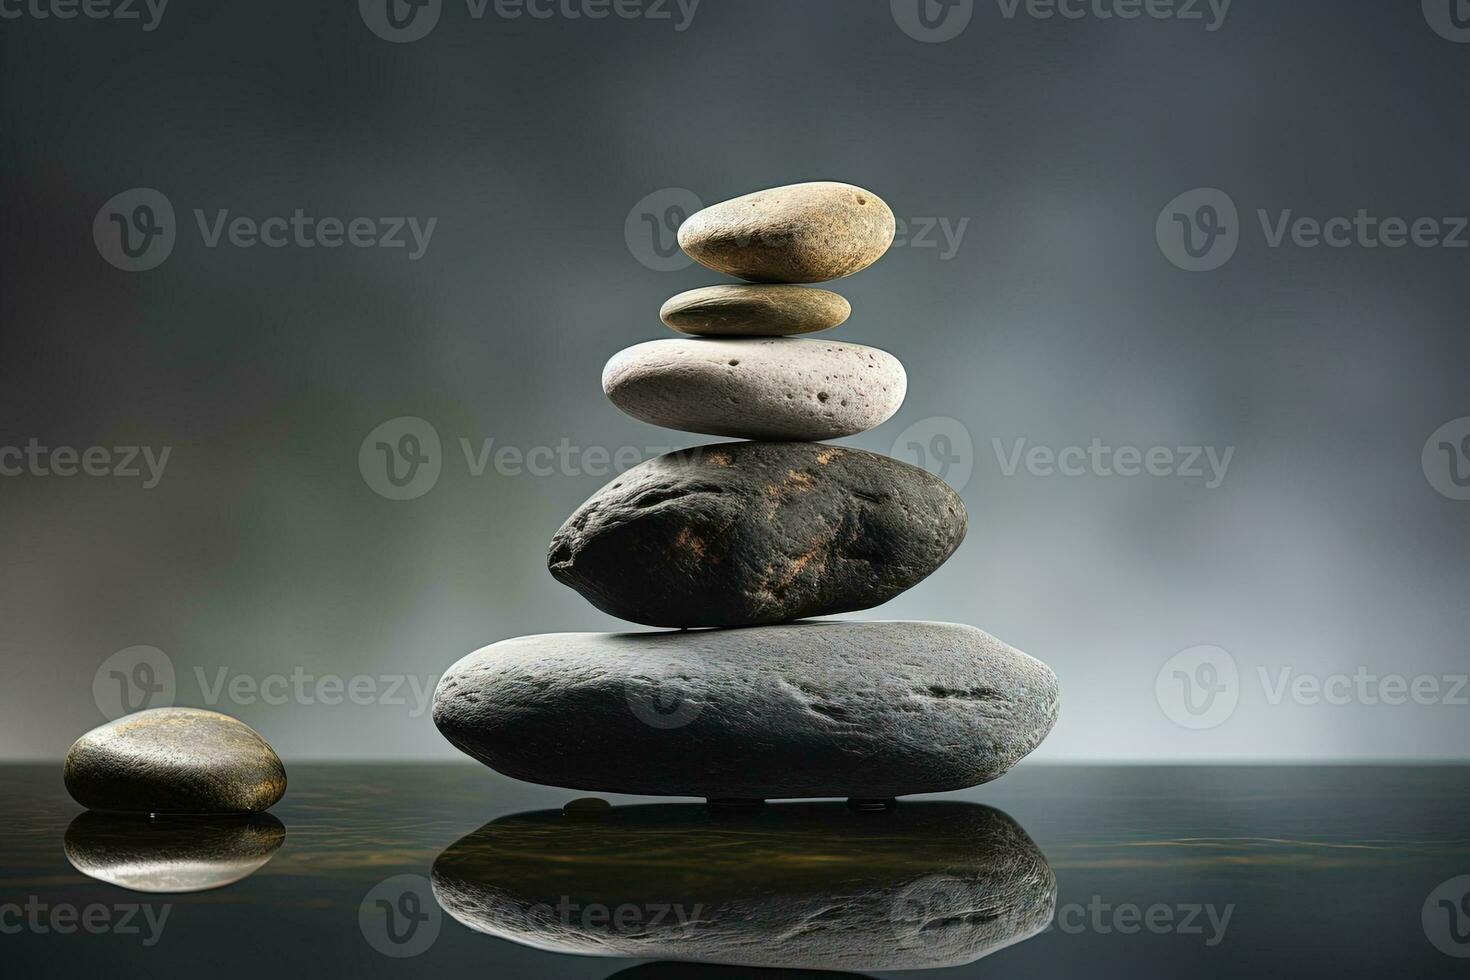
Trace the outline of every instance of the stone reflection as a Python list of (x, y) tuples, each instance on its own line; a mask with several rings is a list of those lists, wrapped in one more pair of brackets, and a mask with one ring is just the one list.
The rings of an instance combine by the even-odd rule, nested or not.
[(80, 873), (130, 890), (157, 893), (179, 893), (200, 891), (225, 886), (249, 876), (267, 863), (285, 840), (284, 824), (268, 813), (216, 816), (141, 815), (87, 811), (73, 820), (66, 831), (64, 848), (69, 861)]
[(1055, 909), (1056, 878), (1035, 844), (1010, 817), (992, 808), (966, 803), (908, 803), (870, 812), (831, 802), (737, 808), (663, 804), (524, 813), (494, 820), (445, 849), (433, 867), (433, 891), (445, 912), (475, 930), (554, 952), (813, 970), (881, 971), (947, 967), (966, 964), (1045, 929)]
[(835, 978), (866, 976), (847, 972), (780, 968), (770, 969), (665, 961), (634, 966), (612, 974), (605, 980), (768, 980), (831, 980)]

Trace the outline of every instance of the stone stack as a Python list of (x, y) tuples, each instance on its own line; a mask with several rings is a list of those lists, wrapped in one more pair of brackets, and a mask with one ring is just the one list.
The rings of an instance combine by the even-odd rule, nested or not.
[(793, 621), (875, 607), (917, 584), (947, 560), (964, 538), (968, 517), (959, 495), (927, 471), (883, 456), (821, 442), (866, 431), (893, 416), (906, 395), (906, 373), (896, 357), (871, 347), (798, 337), (842, 324), (851, 311), (846, 299), (830, 291), (798, 285), (846, 277), (877, 261), (894, 239), (895, 219), (882, 199), (853, 185), (820, 181), (757, 192), (698, 211), (679, 230), (680, 247), (703, 265), (747, 281), (682, 292), (663, 305), (662, 321), (687, 337), (642, 343), (614, 355), (603, 373), (603, 388), (615, 405), (635, 418), (677, 430), (745, 439), (671, 453), (627, 470), (582, 505), (553, 537), (549, 554), (550, 572), (598, 608), (625, 620), (683, 632), (539, 635), (503, 641), (471, 654), (447, 671), (436, 693), (433, 718), (450, 742), (498, 771), (529, 781), (584, 790), (701, 797), (724, 802), (835, 796), (865, 801), (960, 789), (997, 777), (1037, 746), (1054, 724), (1058, 706), (1055, 676), (1046, 666), (973, 627), (929, 622)]

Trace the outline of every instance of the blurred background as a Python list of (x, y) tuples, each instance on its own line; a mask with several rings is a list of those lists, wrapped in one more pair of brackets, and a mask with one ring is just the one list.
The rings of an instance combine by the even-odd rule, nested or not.
[[(673, 250), (673, 229), (689, 210), (769, 185), (842, 179), (879, 193), (902, 223), (889, 256), (836, 287), (855, 312), (831, 337), (888, 349), (907, 365), (910, 394), (894, 420), (846, 443), (930, 466), (961, 490), (972, 520), (967, 542), (931, 579), (865, 617), (971, 622), (1051, 664), (1062, 681), (1063, 714), (1038, 761), (1464, 760), (1470, 740), (1470, 497), (1467, 160), (1470, 36), (1444, 2), (1173, 3), (890, 0), (462, 0), (134, 4), (99, 18), (37, 0), (0, 24), (0, 195), (0, 758), (57, 759), (76, 736), (125, 709), (168, 702), (218, 708), (256, 726), (286, 759), (460, 758), (432, 727), (426, 699), (444, 668), (480, 645), (524, 633), (632, 628), (600, 613), (545, 572), (546, 542), (574, 508), (631, 461), (706, 441), (625, 418), (600, 393), (600, 367), (619, 348), (668, 335), (656, 312), (672, 293), (721, 280)], [(408, 434), (423, 463), (398, 487), (374, 448)]]

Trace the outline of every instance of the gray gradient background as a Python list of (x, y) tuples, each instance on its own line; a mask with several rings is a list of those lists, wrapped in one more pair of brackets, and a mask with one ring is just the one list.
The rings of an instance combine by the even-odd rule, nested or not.
[[(619, 628), (544, 571), (546, 540), (603, 478), (469, 475), (456, 440), (517, 445), (685, 446), (701, 441), (626, 419), (599, 392), (600, 366), (618, 348), (666, 335), (655, 312), (669, 294), (720, 279), (697, 268), (655, 273), (634, 260), (622, 231), (633, 203), (657, 188), (688, 187), (707, 202), (796, 179), (845, 179), (875, 190), (903, 217), (971, 219), (957, 255), (906, 246), (839, 286), (856, 313), (833, 337), (890, 349), (907, 364), (911, 393), (895, 420), (848, 443), (888, 453), (904, 427), (933, 415), (961, 419), (976, 445), (969, 540), (932, 579), (865, 617), (973, 622), (1053, 665), (1063, 683), (1063, 719), (1036, 759), (1465, 759), (1470, 706), (1268, 705), (1255, 671), (1464, 673), (1470, 632), (1470, 505), (1437, 495), (1420, 469), (1420, 448), (1441, 422), (1470, 414), (1467, 251), (1266, 248), (1253, 213), (1464, 215), (1470, 49), (1431, 32), (1417, 2), (1237, 0), (1221, 31), (1179, 21), (1007, 20), (987, 1), (955, 41), (922, 45), (898, 30), (886, 0), (703, 0), (688, 31), (661, 20), (472, 20), (452, 1), (429, 38), (397, 46), (370, 34), (353, 3), (173, 1), (156, 32), (105, 20), (0, 22), (4, 214), (0, 245), (0, 445), (170, 445), (173, 458), (156, 490), (117, 478), (0, 478), (0, 757), (53, 758), (99, 721), (92, 675), (112, 652), (140, 643), (164, 649), (180, 671), (179, 703), (203, 703), (192, 672), (433, 675), (481, 644), (529, 632)], [(428, 721), (401, 706), (230, 705), (286, 757), (457, 757)], [(428, 255), (414, 263), (400, 250), (205, 249), (189, 215), (194, 207), (249, 215), (438, 216)], [(1095, 436), (1110, 444), (1235, 446), (1227, 481), (1002, 476), (990, 439), (1082, 446)], [(1182, 273), (1160, 255), (1153, 222), (1172, 196), (1201, 185), (1228, 190), (1249, 230), (1234, 260), (1214, 273)], [(180, 243), (161, 268), (133, 275), (103, 263), (91, 239), (92, 216), (110, 196), (135, 185), (162, 189), (180, 213)], [(1177, 728), (1155, 704), (1154, 674), (1177, 651), (1208, 642), (1233, 653), (1245, 682), (1235, 716), (1208, 732)], [(394, 503), (371, 492), (357, 468), (358, 445), (377, 424), (403, 414), (430, 419), (445, 442), (444, 474), (427, 497)]]

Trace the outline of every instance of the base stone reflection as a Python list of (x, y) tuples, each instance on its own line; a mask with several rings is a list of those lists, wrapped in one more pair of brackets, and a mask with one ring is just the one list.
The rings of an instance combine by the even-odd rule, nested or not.
[(222, 887), (249, 876), (267, 863), (284, 842), (286, 829), (278, 819), (266, 813), (219, 816), (188, 816), (127, 814), (87, 811), (73, 820), (66, 831), (64, 847), (68, 860), (81, 874), (131, 890), (152, 893), (187, 893)]
[(1044, 930), (1054, 913), (1056, 878), (1038, 848), (1012, 818), (990, 807), (961, 803), (907, 803), (872, 813), (833, 803), (801, 803), (734, 809), (668, 804), (525, 813), (494, 820), (445, 849), (433, 867), (434, 896), (450, 915), (472, 929), (552, 952), (812, 970), (907, 970), (964, 965)]

